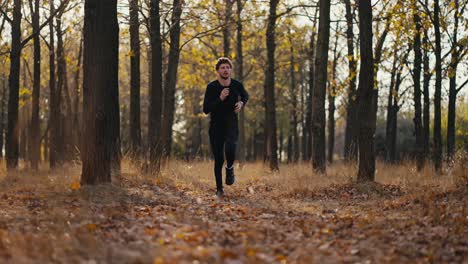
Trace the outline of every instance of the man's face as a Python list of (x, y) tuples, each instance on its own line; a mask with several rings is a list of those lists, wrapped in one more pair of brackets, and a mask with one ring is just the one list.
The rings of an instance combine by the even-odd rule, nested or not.
[(231, 68), (229, 64), (225, 63), (223, 64), (221, 64), (218, 69), (218, 73), (221, 78), (226, 80), (226, 79), (230, 78), (231, 74)]

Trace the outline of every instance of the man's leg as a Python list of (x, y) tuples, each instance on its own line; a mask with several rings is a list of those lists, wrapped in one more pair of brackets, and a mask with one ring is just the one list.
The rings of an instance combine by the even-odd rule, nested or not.
[(237, 145), (238, 139), (238, 133), (237, 120), (233, 120), (233, 121), (228, 129), (227, 128), (226, 134), (225, 151), (227, 164), (226, 167), (226, 184), (231, 185), (233, 184), (235, 180), (234, 173), (234, 167), (233, 167), (235, 159)]
[(225, 144), (225, 152), (227, 164), (226, 163), (226, 168), (232, 168), (235, 160), (235, 157), (237, 145), (237, 141), (229, 140), (227, 140)]
[(214, 171), (216, 182), (217, 191), (223, 191), (222, 176), (222, 169), (224, 162), (224, 155), (223, 151), (224, 147), (224, 136), (221, 130), (215, 127), (211, 127), (209, 132), (210, 140), (211, 147), (215, 162)]

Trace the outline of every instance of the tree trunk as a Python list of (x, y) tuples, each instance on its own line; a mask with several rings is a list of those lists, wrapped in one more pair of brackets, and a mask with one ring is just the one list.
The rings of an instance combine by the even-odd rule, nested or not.
[[(32, 94), (32, 103), (30, 140), (31, 146), (30, 152), (31, 156), (31, 168), (36, 171), (38, 170), (38, 166), (40, 159), (40, 130), (39, 107), (40, 89), (41, 59), (41, 55), (40, 38), (39, 34), (36, 34), (33, 39), (34, 43), (34, 63), (33, 61), (34, 69), (33, 91)], [(33, 17), (32, 21), (33, 31), (38, 33), (39, 29), (39, 0), (34, 0), (34, 9), (32, 17)]]
[(391, 14), (390, 16), (386, 18), (387, 20), (384, 30), (378, 39), (376, 45), (374, 53), (374, 66), (373, 64), (374, 70), (374, 86), (373, 105), (373, 109), (376, 113), (374, 114), (377, 115), (378, 107), (379, 93), (378, 82), (377, 78), (379, 70), (382, 57), (384, 44), (389, 31), (390, 31), (391, 18)]
[(328, 111), (328, 161), (330, 164), (333, 163), (334, 150), (335, 134), (335, 111), (336, 109), (335, 104), (336, 92), (337, 94), (336, 87), (336, 68), (337, 62), (339, 58), (339, 55), (337, 51), (338, 43), (338, 25), (336, 29), (334, 48), (333, 51), (332, 78), (329, 85), (328, 94), (328, 104), (329, 102)]
[[(57, 93), (56, 106), (59, 112), (58, 118), (60, 118), (59, 127), (60, 131), (58, 152), (60, 157), (60, 163), (71, 159), (72, 148), (70, 140), (72, 137), (71, 123), (73, 115), (72, 114), (72, 106), (71, 99), (68, 87), (67, 66), (64, 48), (63, 33), (61, 25), (63, 12), (61, 11), (57, 14), (56, 21), (57, 43)], [(63, 105), (62, 101), (62, 97), (65, 99)]]
[(303, 156), (304, 161), (310, 161), (312, 154), (312, 117), (313, 95), (315, 75), (315, 43), (316, 29), (315, 31), (317, 20), (317, 8), (315, 12), (313, 27), (313, 30), (310, 41), (309, 54), (309, 82), (308, 84), (309, 88), (307, 96), (306, 116), (304, 137), (306, 148), (304, 158)]
[(455, 151), (455, 142), (456, 138), (455, 133), (456, 109), (457, 87), (456, 83), (457, 73), (457, 69), (459, 61), (459, 51), (458, 34), (459, 16), (460, 18), (459, 9), (459, 0), (454, 0), (454, 6), (455, 10), (454, 15), (454, 26), (452, 39), (453, 43), (452, 45), (451, 60), (449, 68), (449, 94), (448, 113), (447, 136), (447, 156), (449, 160), (453, 158)]
[(312, 122), (313, 150), (312, 163), (314, 170), (321, 173), (325, 173), (326, 169), (325, 142), (325, 100), (327, 75), (328, 55), (330, 28), (330, 1), (320, 0), (320, 6), (319, 29), (317, 44), (315, 64), (315, 75), (313, 95)]
[(151, 170), (159, 171), (159, 160), (160, 154), (158, 155), (161, 149), (160, 139), (160, 135), (162, 116), (162, 98), (163, 94), (162, 85), (162, 43), (160, 29), (159, 0), (151, 0), (150, 13), (150, 31), (151, 53), (151, 67), (149, 67), (151, 72), (150, 77), (150, 95), (148, 115), (148, 141), (150, 154), (149, 157)]
[(84, 69), (83, 92), (83, 128), (83, 134), (82, 167), (81, 184), (97, 184), (111, 181), (111, 161), (113, 154), (115, 141), (115, 125), (119, 121), (114, 119), (116, 115), (112, 113), (115, 109), (115, 95), (118, 90), (118, 61), (119, 31), (117, 17), (117, 0), (85, 0), (84, 34)]
[(275, 39), (275, 31), (277, 15), (276, 14), (277, 10), (276, 10), (279, 0), (270, 0), (268, 20), (266, 34), (267, 60), (267, 68), (265, 74), (265, 83), (264, 87), (265, 101), (265, 114), (266, 112), (265, 126), (266, 144), (268, 144), (268, 152), (269, 166), (271, 170), (278, 171), (279, 169), (277, 150), (277, 137), (275, 96), (275, 50), (276, 46)]
[(414, 8), (414, 12), (415, 12), (413, 16), (416, 28), (416, 32), (413, 45), (414, 51), (414, 68), (413, 72), (414, 94), (414, 103), (415, 111), (414, 124), (415, 128), (416, 148), (416, 153), (417, 167), (418, 171), (421, 171), (424, 165), (423, 138), (422, 116), (421, 97), (421, 82), (420, 84), (421, 74), (422, 53), (421, 50), (421, 20), (418, 14), (415, 3)]
[(441, 35), (439, 17), (440, 10), (439, 7), (439, 0), (434, 0), (434, 18), (435, 40), (435, 45), (436, 65), (435, 69), (436, 75), (435, 91), (434, 98), (434, 132), (433, 136), (434, 148), (434, 165), (437, 172), (440, 172), (442, 165), (442, 147), (441, 124), (441, 100), (442, 78), (442, 69), (441, 46)]
[(74, 92), (73, 101), (74, 99), (73, 106), (73, 132), (74, 130), (73, 137), (73, 143), (75, 148), (81, 149), (81, 145), (80, 141), (81, 137), (80, 114), (80, 110), (79, 106), (80, 102), (80, 74), (82, 58), (83, 43), (83, 39), (80, 38), (79, 50), (78, 52), (76, 68), (74, 79)]
[(7, 169), (14, 169), (18, 168), (19, 142), (18, 113), (19, 109), (19, 84), (21, 48), (21, 23), (22, 15), (21, 10), (22, 0), (14, 0), (13, 19), (11, 26), (11, 38), (10, 61), (9, 84), (8, 116), (7, 130), (6, 135), (6, 149)]
[(5, 108), (7, 97), (7, 88), (6, 79), (4, 75), (2, 75), (2, 91), (1, 95), (2, 95), (0, 102), (0, 159), (3, 158), (4, 135), (5, 121)]
[(299, 146), (299, 139), (297, 125), (298, 127), (298, 116), (297, 109), (298, 105), (297, 92), (297, 87), (295, 69), (295, 64), (294, 51), (293, 42), (290, 38), (290, 70), (291, 86), (290, 90), (291, 98), (291, 118), (290, 122), (292, 141), (292, 156), (293, 154), (292, 162), (298, 162), (300, 153)]
[(360, 0), (358, 5), (359, 15), (360, 44), (361, 62), (359, 78), (358, 99), (359, 137), (359, 162), (358, 181), (362, 182), (369, 181), (374, 181), (375, 175), (375, 162), (374, 139), (376, 120), (373, 103), (374, 67), (372, 48), (372, 9), (370, 0)]
[(425, 158), (426, 159), (431, 150), (430, 147), (430, 99), (429, 88), (431, 76), (429, 65), (428, 36), (427, 29), (424, 29), (423, 48), (424, 46), (423, 65), (424, 69), (423, 84), (424, 103), (423, 116), (423, 150)]
[[(49, 106), (49, 124), (50, 128), (49, 145), (50, 143), (49, 152), (49, 164), (50, 168), (55, 168), (59, 157), (59, 142), (60, 138), (59, 134), (60, 120), (59, 116), (60, 112), (57, 101), (59, 97), (56, 85), (55, 68), (56, 68), (55, 61), (55, 37), (54, 23), (52, 19), (49, 25), (50, 37), (49, 43), (50, 47), (49, 54), (49, 87), (50, 91)], [(52, 0), (50, 2), (50, 15), (55, 11), (54, 1)]]
[(231, 48), (230, 47), (230, 31), (231, 17), (233, 4), (233, 0), (225, 0), (225, 7), (223, 31), (223, 51), (224, 57), (230, 57)]
[(393, 111), (393, 102), (394, 102), (393, 98), (396, 97), (395, 88), (395, 82), (397, 71), (397, 67), (398, 53), (397, 46), (395, 44), (393, 52), (394, 57), (392, 66), (390, 83), (388, 96), (387, 107), (386, 129), (385, 146), (385, 155), (386, 161), (391, 162), (391, 148), (392, 142), (391, 138), (393, 125), (393, 118), (394, 120)]
[(346, 10), (347, 29), (346, 34), (347, 38), (348, 64), (349, 71), (348, 72), (349, 87), (347, 105), (347, 110), (345, 134), (344, 154), (345, 160), (349, 161), (353, 160), (357, 160), (358, 133), (357, 106), (356, 82), (357, 70), (357, 65), (354, 53), (354, 38), (353, 25), (354, 27), (353, 16), (350, 0), (345, 0)]
[(163, 105), (164, 109), (163, 114), (163, 120), (161, 133), (161, 137), (163, 149), (162, 155), (166, 158), (170, 157), (171, 153), (173, 126), (175, 110), (175, 97), (177, 78), (177, 71), (179, 62), (180, 48), (180, 28), (181, 30), (180, 22), (182, 11), (182, 0), (173, 0), (173, 11), (171, 20), (170, 39), (170, 45), (168, 66), (165, 79), (164, 92), (164, 101)]
[(131, 66), (130, 77), (130, 152), (134, 155), (138, 155), (140, 151), (141, 145), (140, 109), (140, 49), (139, 26), (139, 11), (138, 0), (130, 0), (130, 45), (131, 51), (130, 62)]
[(390, 110), (390, 114), (389, 121), (390, 119), (389, 146), (389, 155), (388, 159), (391, 163), (395, 163), (397, 160), (397, 125), (398, 117), (397, 117), (399, 109), (398, 99), (399, 95), (399, 88), (402, 81), (401, 77), (402, 67), (400, 67), (397, 72), (394, 89), (394, 96), (392, 96), (392, 102)]
[[(237, 29), (236, 62), (235, 68), (236, 72), (236, 78), (242, 83), (244, 78), (243, 75), (243, 45), (242, 41), (243, 41), (242, 37), (243, 27), (241, 17), (243, 6), (242, 0), (236, 0), (237, 4)], [(245, 140), (246, 142), (245, 135), (245, 111), (241, 111), (239, 114), (239, 142), (237, 152), (238, 150), (238, 159), (241, 163), (245, 161), (246, 155)]]

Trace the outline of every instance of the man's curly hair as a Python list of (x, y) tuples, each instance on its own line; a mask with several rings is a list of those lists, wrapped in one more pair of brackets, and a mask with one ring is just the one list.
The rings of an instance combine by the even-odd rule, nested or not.
[(232, 70), (233, 66), (232, 62), (229, 58), (223, 57), (222, 57), (218, 59), (216, 64), (215, 69), (218, 70), (221, 64), (229, 64), (229, 65)]

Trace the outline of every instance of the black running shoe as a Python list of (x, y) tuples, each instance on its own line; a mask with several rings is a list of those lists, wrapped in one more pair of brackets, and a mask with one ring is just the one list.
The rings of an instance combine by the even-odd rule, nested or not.
[(216, 196), (219, 198), (223, 198), (224, 196), (224, 191), (222, 190), (217, 190), (216, 192)]
[(226, 168), (226, 183), (227, 185), (231, 185), (234, 184), (235, 180), (234, 169), (233, 165), (230, 169)]

